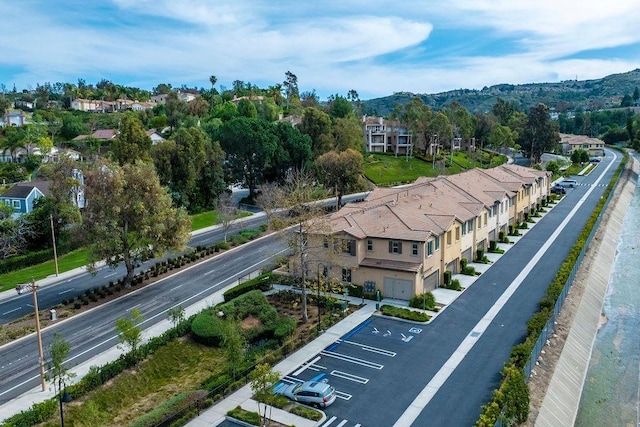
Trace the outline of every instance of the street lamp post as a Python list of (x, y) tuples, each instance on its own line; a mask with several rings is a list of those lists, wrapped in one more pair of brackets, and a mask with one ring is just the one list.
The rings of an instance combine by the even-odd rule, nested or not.
[(323, 271), (323, 275), (324, 275), (324, 271), (327, 267), (322, 263), (318, 263), (317, 268), (317, 275), (318, 279), (317, 288), (317, 299), (318, 319), (317, 330), (319, 334), (321, 330), (321, 322), (320, 301), (320, 289), (321, 283), (320, 268), (322, 267)]
[(37, 338), (39, 354), (39, 358), (41, 381), (42, 391), (46, 391), (45, 370), (45, 365), (42, 341), (42, 338), (40, 325), (38, 304), (37, 293), (37, 286), (33, 278), (30, 284), (20, 285), (16, 287), (16, 291), (20, 296), (24, 290), (31, 290), (33, 294)]
[(55, 269), (56, 277), (58, 276), (59, 272), (57, 255), (57, 251), (55, 235), (54, 224), (53, 219), (53, 215), (51, 214), (50, 216), (50, 220), (52, 237), (53, 247), (54, 257)]
[(64, 427), (64, 418), (63, 403), (67, 403), (71, 401), (72, 399), (68, 392), (66, 390), (66, 384), (63, 383), (61, 378), (59, 378), (58, 390), (59, 392), (59, 402), (61, 422), (61, 427)]

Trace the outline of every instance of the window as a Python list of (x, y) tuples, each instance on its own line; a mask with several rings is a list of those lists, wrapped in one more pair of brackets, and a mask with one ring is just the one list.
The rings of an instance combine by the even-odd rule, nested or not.
[(389, 253), (403, 254), (402, 253), (402, 243), (398, 241), (389, 241)]
[(473, 229), (474, 225), (474, 220), (472, 219), (470, 219), (467, 224), (467, 228), (470, 233)]
[(456, 241), (459, 241), (460, 239), (460, 227), (457, 227), (455, 228), (456, 234), (455, 233)]
[(373, 251), (373, 241), (372, 239), (368, 239), (367, 242), (367, 251)]
[(329, 248), (329, 241), (327, 237), (325, 236), (323, 239), (323, 247), (325, 248)]
[(412, 245), (412, 254), (413, 256), (417, 256), (419, 254), (419, 250), (418, 245), (420, 245), (416, 242), (413, 242)]
[(488, 222), (488, 218), (487, 218), (488, 216), (486, 212), (484, 215), (484, 225), (486, 226)]
[[(477, 226), (478, 224), (478, 229), (480, 229), (482, 224), (482, 217), (478, 217)], [(486, 212), (485, 214), (485, 225), (486, 223)]]
[(342, 242), (342, 252), (347, 254), (354, 255), (356, 254), (356, 242), (353, 240), (344, 239)]
[(20, 208), (20, 201), (18, 200), (13, 200), (12, 203), (13, 207), (16, 208)]
[(433, 254), (433, 244), (434, 242), (430, 240), (430, 241), (427, 242), (427, 255), (430, 256)]
[(343, 268), (342, 271), (342, 281), (345, 282), (350, 283), (352, 280), (352, 276), (351, 271), (352, 270)]
[(467, 234), (467, 224), (465, 221), (462, 225), (462, 234), (463, 236)]
[(450, 246), (452, 243), (452, 231), (448, 231), (447, 234), (447, 246)]
[(440, 246), (440, 238), (441, 237), (437, 236), (435, 238), (435, 250), (439, 250)]

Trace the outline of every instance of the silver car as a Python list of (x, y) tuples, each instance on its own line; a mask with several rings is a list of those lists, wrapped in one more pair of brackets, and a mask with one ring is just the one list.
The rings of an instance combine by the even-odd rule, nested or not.
[(274, 389), (274, 393), (282, 395), (294, 401), (321, 408), (325, 408), (330, 405), (335, 401), (336, 397), (335, 389), (326, 382), (307, 381), (291, 384), (282, 384)]

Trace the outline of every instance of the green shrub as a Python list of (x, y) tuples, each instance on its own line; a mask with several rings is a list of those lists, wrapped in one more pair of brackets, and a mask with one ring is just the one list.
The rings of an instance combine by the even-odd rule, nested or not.
[(0, 260), (0, 274), (2, 274), (45, 262), (53, 259), (53, 253), (52, 249), (45, 249), (47, 250), (36, 251), (21, 255), (8, 257)]
[(261, 419), (260, 415), (256, 412), (249, 411), (242, 409), (239, 405), (237, 407), (227, 412), (227, 415), (241, 421), (251, 425), (257, 426), (261, 426)]
[(275, 338), (281, 341), (287, 337), (291, 336), (295, 332), (296, 326), (296, 319), (292, 317), (288, 316), (280, 316), (276, 322), (273, 334)]
[(205, 310), (196, 315), (196, 316), (191, 324), (191, 331), (195, 340), (203, 344), (211, 346), (219, 346), (223, 336), (223, 326), (222, 321), (216, 314), (209, 310)]
[(223, 250), (227, 250), (230, 248), (230, 244), (227, 242), (220, 242), (215, 245), (216, 251)]
[(452, 276), (452, 272), (447, 270), (447, 271), (444, 272), (444, 283), (445, 285), (449, 285), (451, 281)]
[(476, 261), (479, 262), (484, 262), (484, 261), (486, 258), (484, 254), (484, 250), (482, 249), (477, 249), (476, 252)]
[(324, 416), (320, 412), (312, 408), (300, 405), (294, 405), (289, 411), (290, 413), (315, 421), (319, 421)]
[(437, 310), (436, 305), (436, 301), (434, 296), (431, 292), (427, 292), (424, 294), (417, 294), (413, 296), (409, 302), (409, 306), (413, 308), (424, 309), (426, 306), (426, 310), (435, 311)]
[(251, 291), (257, 289), (263, 292), (269, 290), (274, 282), (274, 275), (271, 273), (266, 273), (242, 283), (224, 292), (223, 296), (225, 303), (241, 295)]
[(399, 307), (388, 305), (381, 305), (380, 310), (384, 315), (420, 322), (427, 322), (431, 317), (423, 312), (419, 312)]

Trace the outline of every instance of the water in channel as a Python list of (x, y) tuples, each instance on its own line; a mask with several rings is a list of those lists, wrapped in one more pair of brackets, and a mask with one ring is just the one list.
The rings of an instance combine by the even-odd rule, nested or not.
[[(639, 427), (640, 395), (640, 188), (637, 181), (635, 192), (624, 218), (614, 264), (610, 278), (603, 310), (605, 322), (599, 330), (595, 341), (591, 360), (589, 365), (575, 425), (581, 427), (602, 426)], [(640, 155), (635, 154), (636, 159), (640, 159)]]

